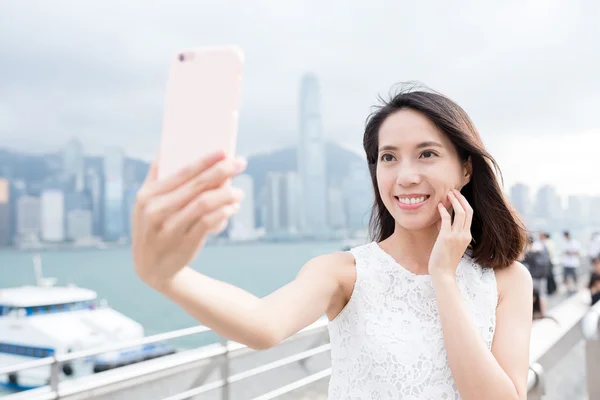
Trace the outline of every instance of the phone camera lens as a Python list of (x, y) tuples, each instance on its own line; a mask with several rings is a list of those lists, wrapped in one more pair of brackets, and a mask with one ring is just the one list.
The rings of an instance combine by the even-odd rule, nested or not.
[(180, 54), (179, 57), (179, 61), (181, 62), (185, 61), (185, 56), (184, 54)]

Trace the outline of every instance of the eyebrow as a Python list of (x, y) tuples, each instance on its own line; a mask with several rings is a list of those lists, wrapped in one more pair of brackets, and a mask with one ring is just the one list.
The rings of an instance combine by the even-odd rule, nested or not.
[[(417, 144), (416, 148), (419, 149), (430, 147), (437, 147), (442, 148), (444, 147), (441, 143), (433, 141), (427, 141)], [(389, 145), (385, 145), (380, 148), (379, 151), (396, 151), (399, 149), (397, 146)]]

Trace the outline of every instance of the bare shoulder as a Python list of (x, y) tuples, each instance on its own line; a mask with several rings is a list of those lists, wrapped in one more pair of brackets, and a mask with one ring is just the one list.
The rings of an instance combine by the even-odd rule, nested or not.
[(331, 300), (326, 312), (329, 319), (333, 320), (345, 306), (348, 302), (353, 292), (356, 279), (356, 269), (354, 256), (349, 252), (336, 252), (319, 256), (312, 259), (304, 265), (298, 276), (320, 279), (321, 283), (332, 285), (333, 289)]
[(344, 278), (355, 277), (356, 273), (355, 266), (355, 260), (351, 253), (341, 251), (315, 257), (308, 261), (303, 267), (299, 274), (314, 274), (322, 276), (326, 275), (335, 278), (340, 281), (344, 280)]
[(509, 295), (522, 295), (531, 296), (533, 291), (533, 287), (531, 275), (528, 269), (524, 265), (516, 261), (509, 266), (505, 268), (495, 270), (498, 290), (499, 302), (500, 302)]

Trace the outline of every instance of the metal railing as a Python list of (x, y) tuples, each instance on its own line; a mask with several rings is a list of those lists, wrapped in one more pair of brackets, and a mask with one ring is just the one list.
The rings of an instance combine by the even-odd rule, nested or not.
[[(192, 351), (186, 355), (177, 354), (139, 363), (133, 368), (127, 367), (119, 368), (117, 374), (115, 369), (93, 375), (107, 378), (78, 384), (75, 380), (60, 381), (60, 371), (63, 363), (105, 353), (209, 332), (208, 328), (202, 326), (184, 329), (94, 349), (55, 355), (51, 357), (8, 367), (0, 368), (0, 375), (46, 366), (51, 367), (50, 384), (42, 388), (7, 396), (7, 400), (50, 400), (74, 398), (85, 392), (108, 393), (118, 387), (148, 382), (168, 370), (184, 370), (201, 361), (209, 362), (196, 386), (180, 393), (167, 396), (165, 400), (184, 400), (219, 389), (223, 400), (230, 399), (229, 385), (296, 363), (301, 363), (314, 356), (328, 352), (330, 348), (327, 331), (327, 320), (323, 318), (284, 341), (289, 342), (305, 337), (317, 336), (317, 343), (306, 350), (233, 374), (230, 369), (230, 360), (255, 351), (241, 344), (227, 340)], [(586, 341), (586, 362), (588, 371), (597, 371), (600, 366), (600, 342), (598, 338), (598, 322), (600, 314), (600, 303), (590, 309), (587, 290), (566, 300), (549, 313), (553, 320), (539, 320), (533, 325), (528, 382), (528, 399), (543, 399), (545, 389), (544, 380), (546, 373), (556, 366), (567, 353), (582, 341)], [(328, 378), (332, 372), (329, 367), (253, 398), (253, 400), (270, 400)], [(590, 399), (600, 398), (600, 381), (588, 373), (587, 386)], [(209, 383), (203, 382), (208, 375), (218, 369), (220, 378)], [(143, 363), (148, 367), (142, 368)]]
[[(205, 346), (195, 355), (174, 365), (165, 365), (142, 372), (119, 373), (110, 380), (101, 382), (102, 385), (115, 384), (134, 380), (144, 374), (154, 373), (158, 370), (203, 361), (214, 361), (221, 357), (220, 362), (212, 363), (209, 367), (210, 371), (220, 367), (221, 379), (205, 384), (167, 398), (169, 400), (183, 400), (221, 388), (221, 399), (230, 399), (228, 387), (232, 384), (287, 365), (300, 362), (316, 355), (326, 353), (330, 348), (329, 342), (293, 355), (232, 375), (229, 370), (229, 362), (234, 358), (255, 351), (242, 344), (223, 339), (217, 344)], [(67, 362), (147, 344), (157, 343), (212, 331), (208, 327), (200, 326), (160, 334), (107, 346), (64, 354), (57, 354), (53, 356), (12, 366), (0, 368), (0, 375), (14, 373), (33, 368), (51, 366), (50, 381), (48, 386), (5, 397), (8, 399), (55, 400), (97, 389), (97, 385), (92, 382), (85, 385), (75, 385), (74, 380), (60, 381), (61, 366)], [(295, 390), (329, 376), (330, 370), (326, 369), (256, 398), (255, 400), (267, 400)], [(323, 334), (327, 338), (327, 320), (323, 317), (283, 342), (289, 343), (307, 336)], [(138, 364), (160, 361), (164, 364), (170, 356), (165, 356)], [(98, 376), (115, 370), (94, 374)], [(125, 370), (127, 366), (118, 369)]]
[(547, 390), (547, 375), (554, 368), (578, 345), (585, 341), (585, 360), (581, 360), (587, 372), (586, 382), (589, 399), (600, 399), (600, 382), (596, 375), (600, 365), (600, 343), (598, 339), (600, 308), (600, 303), (590, 308), (590, 296), (588, 290), (582, 290), (578, 294), (567, 299), (548, 313), (551, 319), (540, 320), (535, 322), (532, 333), (529, 374), (528, 379), (528, 400), (540, 400), (545, 398)]

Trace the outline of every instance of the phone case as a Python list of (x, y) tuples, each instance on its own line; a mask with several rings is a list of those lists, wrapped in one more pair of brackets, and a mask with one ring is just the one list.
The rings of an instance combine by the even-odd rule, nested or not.
[(166, 91), (161, 143), (158, 166), (158, 177), (161, 179), (174, 173), (208, 153), (221, 149), (225, 150), (229, 155), (234, 155), (237, 136), (239, 107), (241, 94), (241, 86), (244, 60), (242, 50), (234, 46), (212, 47), (179, 52), (171, 66)]

